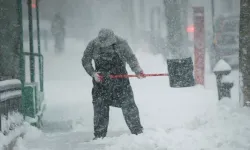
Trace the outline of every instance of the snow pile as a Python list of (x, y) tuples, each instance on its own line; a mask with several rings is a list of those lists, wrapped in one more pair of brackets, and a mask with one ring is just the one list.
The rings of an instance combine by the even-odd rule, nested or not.
[(215, 72), (220, 71), (228, 71), (232, 70), (231, 66), (222, 59), (215, 65), (217, 66), (215, 66), (213, 71)]
[(21, 97), (21, 93), (22, 95), (21, 90), (16, 90), (14, 91), (8, 91), (1, 93), (0, 94), (0, 101), (5, 101), (9, 99), (12, 99), (17, 97)]
[(21, 81), (17, 79), (12, 79), (10, 80), (5, 80), (0, 82), (0, 89), (3, 89), (4, 87), (14, 85), (12, 86), (16, 85), (20, 85), (21, 87)]
[(10, 130), (8, 129), (15, 128), (16, 125), (20, 125), (23, 121), (23, 117), (20, 113), (12, 112), (14, 113), (10, 113), (8, 114), (8, 118), (5, 116), (1, 116), (2, 130), (3, 131), (8, 133)]
[(0, 134), (0, 150), (4, 149), (4, 146), (9, 144), (12, 140), (21, 135), (23, 135), (28, 139), (33, 139), (38, 136), (41, 132), (42, 131), (40, 131), (36, 128), (32, 126), (26, 122), (24, 122), (22, 126), (19, 126), (17, 127), (6, 135), (6, 136), (1, 133)]
[(20, 97), (21, 95), (21, 90), (14, 90), (12, 89), (17, 88), (21, 89), (21, 81), (16, 79), (12, 79), (10, 80), (6, 80), (0, 81), (0, 92), (1, 90), (0, 97), (0, 101), (4, 101), (11, 98)]
[[(172, 150), (195, 149), (199, 150), (201, 149), (236, 150), (246, 150), (250, 148), (250, 130), (249, 126), (250, 122), (249, 118), (250, 116), (250, 109), (245, 109), (239, 108), (232, 100), (228, 99), (224, 99), (218, 103), (216, 107), (212, 108), (212, 106), (209, 111), (203, 115), (199, 116), (195, 118), (185, 126), (178, 128), (172, 128), (166, 129), (162, 128), (146, 129), (144, 133), (138, 136), (131, 135), (127, 134), (122, 135), (118, 137), (106, 138), (102, 140), (98, 140), (91, 143), (92, 144), (99, 145), (101, 144), (106, 146), (98, 149), (107, 150), (135, 150), (139, 149), (148, 150), (154, 149), (159, 150)], [(173, 120), (169, 120), (170, 122)]]
[(107, 145), (105, 146), (104, 146), (103, 150), (122, 150), (120, 149), (132, 150), (141, 149), (145, 150), (160, 149), (166, 149), (168, 146), (168, 141), (167, 132), (169, 132), (162, 129), (155, 129), (155, 132), (154, 130), (150, 131), (145, 131), (145, 133), (141, 135), (136, 136), (134, 135), (125, 134), (118, 137), (108, 138), (102, 139), (104, 140), (98, 140), (91, 143), (96, 145), (100, 144)]
[(24, 145), (26, 144), (25, 141), (28, 140), (40, 140), (38, 139), (42, 134), (41, 130), (40, 130), (35, 127), (31, 126), (27, 123), (26, 122), (22, 129), (24, 133), (23, 136), (18, 138), (16, 144), (14, 148), (14, 150), (25, 150), (29, 149)]

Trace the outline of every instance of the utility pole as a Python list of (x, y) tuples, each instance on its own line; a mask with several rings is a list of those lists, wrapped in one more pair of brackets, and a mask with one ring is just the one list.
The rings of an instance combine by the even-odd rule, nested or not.
[[(169, 56), (165, 56), (165, 58), (167, 62), (170, 82), (170, 86), (173, 87), (190, 87), (195, 85), (195, 83), (193, 75), (193, 61), (187, 45), (185, 45), (186, 40), (187, 36), (185, 36), (185, 29), (186, 29), (183, 24), (184, 20), (183, 17), (185, 16), (183, 13), (184, 6), (183, 5), (184, 0), (164, 0), (167, 29), (168, 33), (167, 34), (167, 49), (170, 53)], [(177, 79), (179, 80), (177, 83)]]
[(35, 59), (33, 54), (34, 52), (33, 34), (33, 22), (32, 7), (32, 0), (28, 0), (27, 2), (28, 6), (28, 11), (29, 27), (29, 32), (30, 52), (31, 53), (30, 58), (30, 78), (31, 82), (35, 82)]
[(167, 42), (168, 48), (169, 52), (170, 50), (171, 55), (171, 59), (177, 59), (190, 57), (187, 46), (185, 46), (185, 37), (186, 39), (185, 33), (185, 29), (182, 23), (183, 23), (182, 18), (183, 14), (182, 13), (182, 0), (164, 0), (165, 10), (165, 14), (167, 22), (167, 29), (168, 33), (167, 38), (168, 44)]
[(250, 0), (241, 0), (240, 3), (240, 20), (239, 47), (239, 80), (240, 89), (239, 87), (240, 102), (242, 106), (250, 106)]

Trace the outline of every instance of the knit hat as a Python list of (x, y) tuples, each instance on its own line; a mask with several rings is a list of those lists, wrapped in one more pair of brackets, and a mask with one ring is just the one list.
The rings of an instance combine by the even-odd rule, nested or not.
[(104, 28), (100, 30), (98, 36), (98, 40), (101, 47), (106, 47), (111, 45), (115, 43), (116, 43), (116, 37), (113, 31), (110, 29), (108, 29)]

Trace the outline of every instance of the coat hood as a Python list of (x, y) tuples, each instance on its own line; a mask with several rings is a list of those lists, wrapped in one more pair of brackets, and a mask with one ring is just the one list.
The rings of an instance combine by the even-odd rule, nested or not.
[(111, 45), (115, 43), (116, 43), (117, 40), (115, 35), (113, 31), (111, 29), (107, 29), (103, 28), (105, 29), (101, 29), (99, 32), (97, 40), (98, 44), (100, 44), (101, 47), (106, 47)]

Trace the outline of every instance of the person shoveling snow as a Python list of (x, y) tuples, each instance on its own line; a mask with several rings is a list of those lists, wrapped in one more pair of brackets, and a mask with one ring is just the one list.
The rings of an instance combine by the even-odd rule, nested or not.
[[(140, 79), (146, 77), (142, 70), (136, 57), (132, 51), (126, 40), (122, 39), (122, 38), (115, 35), (113, 31), (109, 29), (101, 29), (99, 32), (98, 37), (89, 42), (84, 52), (82, 59), (82, 64), (87, 73), (93, 78), (93, 83), (92, 94), (94, 110), (94, 139), (106, 137), (109, 120), (109, 107), (111, 106), (121, 108), (127, 125), (131, 132), (133, 134), (137, 135), (143, 132), (143, 128), (140, 121), (139, 111), (137, 106), (134, 100), (134, 96), (133, 91), (128, 78), (110, 78), (110, 75), (120, 75), (118, 74), (126, 75), (128, 74), (126, 68), (126, 63), (128, 63), (131, 69), (136, 75)], [(95, 70), (92, 64), (93, 59), (95, 64)]]

